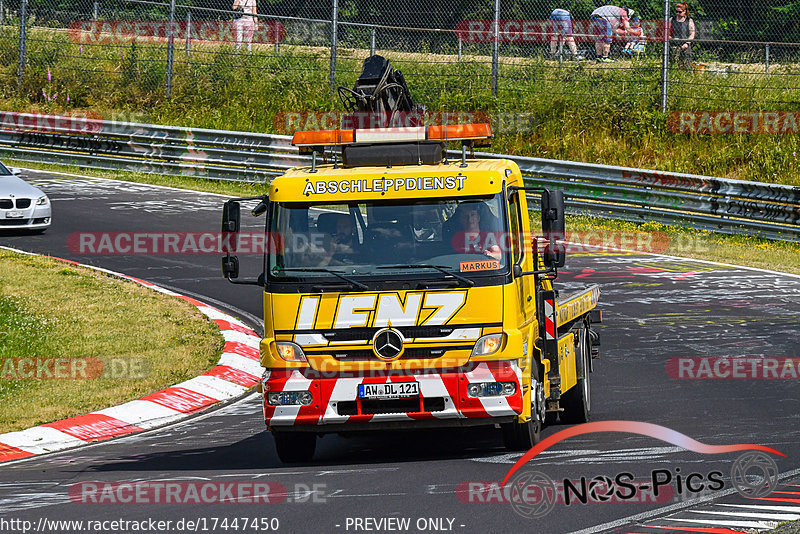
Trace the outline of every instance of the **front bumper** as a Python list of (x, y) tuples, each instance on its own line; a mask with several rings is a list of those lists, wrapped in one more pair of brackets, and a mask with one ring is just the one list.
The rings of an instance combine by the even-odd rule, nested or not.
[[(25, 209), (0, 209), (0, 231), (5, 230), (36, 230), (45, 229), (49, 227), (51, 223), (51, 208), (49, 203), (41, 207), (35, 205)], [(7, 217), (13, 211), (21, 212), (22, 217)]]
[[(264, 383), (263, 403), (265, 420), (268, 427), (303, 427), (298, 429), (321, 432), (335, 432), (384, 428), (409, 428), (439, 426), (459, 426), (505, 422), (519, 415), (523, 407), (523, 394), (522, 373), (516, 360), (473, 363), (466, 367), (448, 372), (434, 369), (387, 376), (352, 376), (319, 377), (311, 370), (275, 369)], [(420, 397), (376, 401), (359, 399), (357, 393), (359, 384), (395, 383), (417, 381), (420, 387)], [(467, 386), (472, 383), (509, 381), (516, 383), (516, 391), (509, 396), (471, 397), (467, 395)], [(312, 391), (313, 401), (310, 405), (273, 406), (266, 402), (268, 392), (280, 391)]]

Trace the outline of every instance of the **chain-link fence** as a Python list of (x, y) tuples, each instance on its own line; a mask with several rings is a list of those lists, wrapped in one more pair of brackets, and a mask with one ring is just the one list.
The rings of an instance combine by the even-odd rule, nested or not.
[(514, 102), (562, 96), (574, 105), (598, 106), (604, 96), (627, 99), (660, 110), (711, 109), (734, 102), (756, 109), (790, 109), (800, 103), (800, 0), (759, 0), (753, 5), (712, 0), (688, 4), (670, 4), (670, 0), (631, 0), (631, 9), (600, 7), (582, 0), (545, 1), (469, 0), (458, 2), (409, 1), (391, 5), (371, 0), (129, 0), (0, 0), (0, 81), (4, 98), (25, 95), (46, 107), (49, 103), (90, 108), (101, 95), (105, 102), (136, 103), (145, 110), (155, 98), (202, 99), (221, 92), (241, 104), (241, 113), (248, 114), (248, 90), (267, 77), (275, 81), (270, 90), (333, 91), (338, 84), (352, 86), (365, 57), (377, 52), (390, 58), (412, 84), (422, 86), (439, 101), (426, 102), (431, 108), (454, 109), (468, 97), (507, 98)]

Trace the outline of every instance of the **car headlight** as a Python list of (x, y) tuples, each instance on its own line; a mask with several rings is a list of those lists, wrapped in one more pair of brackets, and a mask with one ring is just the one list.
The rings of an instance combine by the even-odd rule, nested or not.
[(283, 341), (279, 341), (274, 343), (278, 354), (283, 360), (290, 362), (307, 362), (307, 359), (301, 347), (295, 343)]
[(47, 196), (45, 195), (40, 197), (37, 200), (36, 205), (45, 205), (49, 203), (49, 200)]
[(502, 347), (504, 333), (496, 333), (483, 336), (476, 343), (472, 351), (471, 356), (485, 356), (493, 354), (499, 351)]

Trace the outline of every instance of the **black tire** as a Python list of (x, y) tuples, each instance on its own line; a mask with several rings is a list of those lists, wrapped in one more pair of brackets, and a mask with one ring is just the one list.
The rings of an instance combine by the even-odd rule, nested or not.
[(541, 437), (541, 431), (544, 424), (544, 400), (543, 387), (538, 377), (539, 373), (537, 364), (534, 361), (532, 375), (532, 389), (531, 393), (532, 405), (531, 409), (532, 417), (528, 422), (524, 423), (513, 422), (501, 425), (504, 444), (508, 450), (513, 451), (528, 450), (539, 442)]
[(316, 445), (316, 434), (308, 432), (274, 431), (273, 434), (275, 441), (276, 448), (279, 459), (285, 463), (294, 463), (310, 461), (313, 457)]
[(558, 419), (558, 412), (552, 411), (550, 412), (546, 412), (546, 414), (544, 422), (544, 426), (549, 426), (554, 425), (557, 423)]
[(580, 340), (576, 348), (576, 359), (578, 379), (577, 384), (561, 396), (560, 405), (563, 409), (560, 416), (562, 422), (568, 424), (578, 424), (588, 422), (590, 418), (591, 400), (590, 364), (591, 350), (589, 332), (588, 328), (583, 328), (580, 333)]

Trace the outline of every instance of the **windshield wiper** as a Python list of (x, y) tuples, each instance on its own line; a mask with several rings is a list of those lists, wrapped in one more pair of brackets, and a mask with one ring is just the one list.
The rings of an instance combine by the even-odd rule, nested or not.
[(274, 269), (272, 273), (281, 272), (322, 272), (331, 274), (360, 289), (365, 290), (369, 289), (368, 286), (358, 281), (345, 276), (341, 272), (330, 269), (320, 267), (298, 268), (284, 268)]
[(452, 272), (448, 266), (435, 265), (429, 264), (400, 264), (396, 265), (387, 265), (377, 266), (376, 269), (405, 269), (428, 268), (434, 269), (451, 276), (456, 279), (466, 284), (471, 287), (474, 286), (474, 281), (454, 272)]

